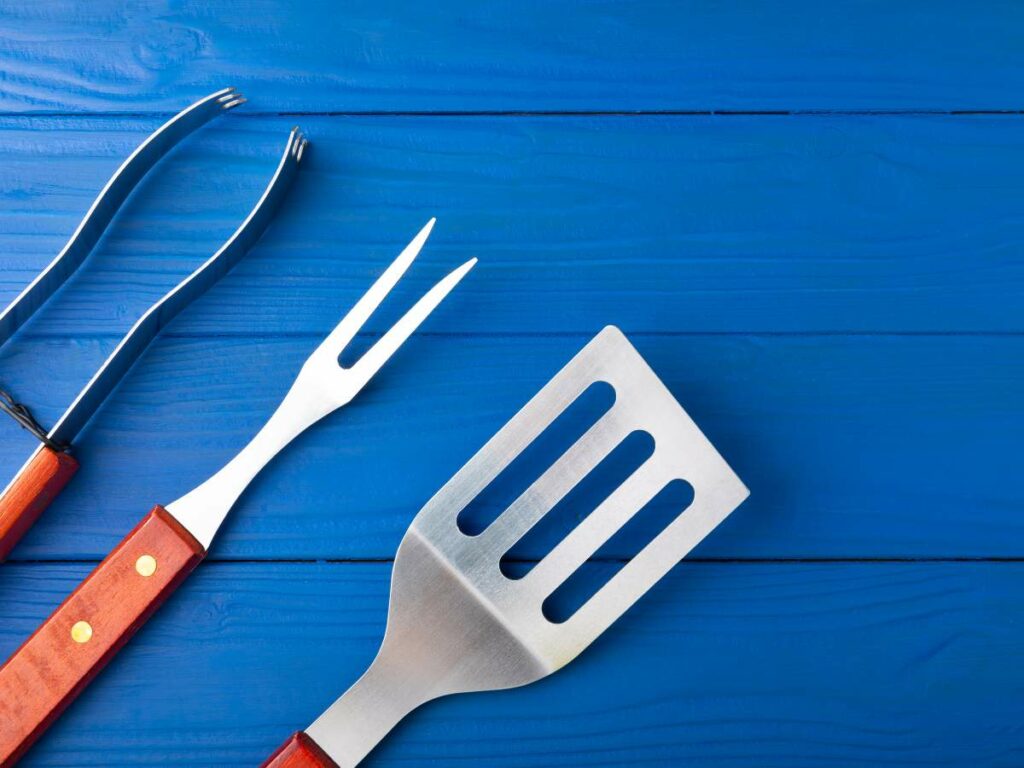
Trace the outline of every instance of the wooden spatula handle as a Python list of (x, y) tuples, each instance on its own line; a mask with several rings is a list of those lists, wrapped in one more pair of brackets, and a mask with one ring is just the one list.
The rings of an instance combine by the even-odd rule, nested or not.
[(65, 486), (78, 469), (78, 462), (68, 454), (55, 451), (43, 445), (0, 497), (0, 562), (4, 561), (16, 544)]
[(301, 731), (296, 733), (286, 742), (263, 764), (261, 768), (338, 768), (337, 764), (307, 735)]
[(165, 510), (157, 505), (94, 570), (0, 669), (0, 766), (11, 766), (60, 714), (205, 556), (202, 546)]

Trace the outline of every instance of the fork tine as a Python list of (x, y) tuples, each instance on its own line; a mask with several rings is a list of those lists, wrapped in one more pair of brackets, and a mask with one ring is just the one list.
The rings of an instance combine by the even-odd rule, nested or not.
[(401, 278), (418, 255), (430, 234), (437, 219), (431, 218), (388, 268), (359, 300), (323, 342), (321, 346), (332, 350), (332, 354), (340, 355), (380, 304)]
[(425, 295), (352, 366), (351, 371), (358, 376), (363, 384), (370, 379), (412, 334), (476, 264), (478, 259), (472, 258), (450, 273), (438, 283)]

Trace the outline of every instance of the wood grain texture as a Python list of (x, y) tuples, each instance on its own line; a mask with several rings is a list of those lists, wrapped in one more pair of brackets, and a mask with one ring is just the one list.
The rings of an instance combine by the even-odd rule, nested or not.
[[(1024, 529), (1018, 475), (1019, 437), (1024, 430), (1024, 338), (1013, 336), (908, 336), (640, 335), (633, 341), (752, 491), (751, 498), (693, 553), (699, 557), (1021, 557)], [(211, 553), (217, 558), (391, 558), (414, 513), (587, 341), (587, 336), (459, 337), (415, 336), (359, 398), (305, 433), (257, 477), (229, 518)], [(157, 341), (77, 444), (84, 465), (75, 481), (12, 555), (17, 559), (94, 558), (108, 551), (148, 497), (172, 502), (231, 458), (271, 414), (318, 338), (164, 338)], [(30, 395), (52, 360), (80, 352), (92, 343), (36, 339), (0, 353), (0, 363), (18, 391)], [(0, 424), (0, 466), (17, 466), (31, 446), (13, 425)], [(77, 389), (66, 370), (32, 400), (67, 401)], [(456, 293), (441, 313), (464, 312)]]
[[(1019, 563), (811, 563), (683, 564), (572, 664), (544, 681), (521, 689), (438, 700), (411, 714), (367, 760), (366, 766), (483, 765), (504, 768), (612, 765), (837, 768), (866, 765), (1016, 768), (1024, 759), (1020, 738), (1024, 682), (1018, 618), (1024, 610), (1024, 567)], [(209, 563), (199, 569), (28, 756), (25, 768), (80, 766), (258, 766), (288, 733), (307, 726), (372, 660), (384, 629), (390, 564)], [(13, 648), (87, 570), (83, 566), (7, 564), (0, 582), (0, 653)]]
[[(0, 765), (13, 765), (93, 679), (202, 559), (203, 549), (165, 510), (157, 506), (0, 667)], [(150, 560), (151, 569), (139, 562), (144, 557)]]
[(5, 77), (0, 109), (23, 111), (175, 111), (194, 97), (229, 84), (258, 97), (264, 109), (296, 111), (662, 110), (923, 109), (1019, 109), (1024, 73), (1020, 55), (1020, 7), (1009, 0), (977, 4), (969, 9), (948, 0), (876, 4), (790, 0), (759, 8), (740, 2), (550, 2), (535, 0), (513, 3), (448, 0), (439, 8), (395, 0), (347, 2), (342, 9), (327, 0), (294, 4), (286, 0), (210, 3), (199, 1), (125, 7), (113, 0), (100, 1), (56, 8), (36, 2), (7, 3), (0, 31), (0, 57)]
[[(301, 118), (313, 144), (300, 176), (268, 232), (236, 268), (167, 329), (174, 334), (322, 333), (333, 325), (432, 214), (439, 222), (417, 266), (403, 282), (402, 297), (408, 303), (456, 265), (475, 255), (481, 263), (458, 291), (459, 308), (430, 319), (429, 331), (456, 333), (590, 333), (612, 321), (628, 332), (923, 333), (1024, 331), (1023, 282), (1024, 133), (1019, 115), (940, 117), (905, 116), (731, 117), (639, 116), (404, 118)], [(26, 329), (28, 335), (122, 335), (142, 311), (210, 255), (234, 230), (263, 186), (295, 117), (245, 119), (240, 111), (212, 124), (175, 151), (127, 204), (108, 237), (67, 287)], [(0, 264), (0, 304), (12, 298), (54, 256), (116, 164), (158, 123), (157, 119), (0, 119)], [(368, 331), (381, 331), (396, 314), (371, 319)]]
[(296, 733), (284, 744), (263, 764), (262, 768), (337, 768), (336, 764), (318, 746), (310, 737), (301, 731)]
[(0, 496), (0, 562), (4, 561), (15, 546), (67, 484), (79, 468), (78, 462), (69, 454), (55, 451), (44, 445), (19, 472), (11, 483)]

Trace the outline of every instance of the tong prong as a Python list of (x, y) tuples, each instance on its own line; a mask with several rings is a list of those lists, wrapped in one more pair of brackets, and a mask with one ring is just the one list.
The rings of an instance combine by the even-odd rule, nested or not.
[(233, 88), (228, 88), (221, 92), (217, 97), (217, 101), (223, 110), (227, 111), (247, 102), (247, 98), (242, 94)]
[(142, 142), (119, 167), (106, 183), (61, 251), (6, 308), (0, 309), (0, 345), (8, 340), (82, 264), (131, 192), (156, 163), (175, 145), (214, 117), (243, 103), (244, 99), (234, 88), (226, 88), (209, 95), (183, 110), (165, 123)]
[(149, 343), (183, 308), (201, 295), (222, 276), (227, 273), (261, 236), (290, 186), (299, 165), (294, 148), (306, 140), (297, 127), (292, 130), (273, 176), (254, 207), (226, 242), (197, 269), (146, 311), (136, 322), (49, 433), (50, 439), (58, 443), (71, 443)]
[(296, 153), (296, 161), (301, 162), (306, 147), (309, 141), (305, 138), (302, 138), (297, 148)]

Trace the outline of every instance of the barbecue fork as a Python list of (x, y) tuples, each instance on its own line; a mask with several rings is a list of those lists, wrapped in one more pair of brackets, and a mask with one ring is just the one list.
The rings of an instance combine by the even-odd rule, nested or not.
[[(215, 254), (144, 313), (49, 432), (40, 427), (27, 409), (6, 396), (0, 406), (38, 437), (41, 443), (0, 496), (0, 563), (74, 475), (79, 465), (69, 451), (69, 446), (157, 334), (188, 304), (196, 299), (235, 265), (264, 231), (288, 188), (308, 142), (296, 128), (292, 131), (273, 177), (251, 212), (227, 242)], [(62, 251), (0, 315), (0, 345), (6, 342), (82, 264), (132, 190), (151, 168), (177, 143), (216, 116), (246, 102), (234, 89), (223, 89), (191, 105), (150, 135), (111, 177)]]
[(263, 428), (227, 465), (195, 489), (165, 507), (157, 505), (0, 669), (0, 766), (11, 766), (30, 746), (204, 557), (223, 520), (250, 482), (268, 462), (305, 429), (353, 399), (477, 262), (473, 258), (441, 280), (349, 368), (341, 368), (339, 357), (375, 309), (403, 275), (425, 243), (433, 224), (431, 220), (304, 363), (290, 390)]
[[(610, 326), (602, 331), (440, 490), (415, 517), (400, 546), (394, 564), (388, 621), (381, 649), (367, 672), (307, 729), (294, 735), (264, 764), (264, 768), (345, 768), (356, 765), (404, 716), (423, 703), (449, 694), (517, 687), (543, 678), (574, 659), (746, 498), (747, 489), (621, 332)], [(476, 535), (465, 534), (458, 525), (458, 515), (580, 395), (596, 382), (605, 382), (615, 389), (614, 405), (484, 531)], [(500, 558), (629, 435), (639, 429), (654, 437), (655, 452), (522, 578), (508, 578), (500, 569)], [(693, 502), (565, 621), (548, 620), (544, 602), (642, 508), (674, 480), (687, 480), (694, 490)]]

